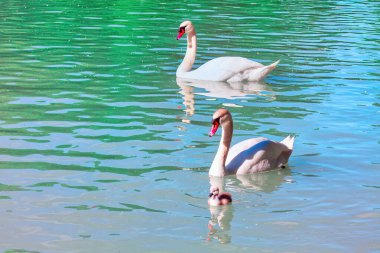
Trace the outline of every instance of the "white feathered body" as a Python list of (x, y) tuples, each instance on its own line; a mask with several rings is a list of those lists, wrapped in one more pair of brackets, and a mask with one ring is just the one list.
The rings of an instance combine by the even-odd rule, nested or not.
[(278, 168), (283, 168), (287, 163), (293, 149), (294, 137), (289, 136), (281, 142), (276, 142), (262, 137), (249, 139), (240, 142), (231, 147), (228, 153), (226, 161), (226, 174), (248, 174), (265, 171)]

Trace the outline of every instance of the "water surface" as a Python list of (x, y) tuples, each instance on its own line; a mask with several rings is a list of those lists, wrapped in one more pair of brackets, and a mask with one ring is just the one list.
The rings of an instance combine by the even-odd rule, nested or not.
[[(380, 5), (378, 1), (224, 1), (192, 1), (188, 3), (165, 1), (154, 3), (143, 1), (14, 1), (3, 2), (0, 12), (0, 64), (1, 111), (0, 126), (0, 249), (5, 252), (374, 252), (380, 251), (380, 161), (379, 148), (380, 124), (379, 25)], [(288, 169), (243, 177), (229, 176), (220, 182), (234, 197), (233, 205), (219, 209), (209, 209), (207, 202), (209, 185), (208, 170), (217, 148), (220, 133), (212, 138), (207, 137), (212, 113), (220, 107), (228, 108), (234, 116), (234, 143), (257, 135), (279, 140), (291, 133), (297, 136), (295, 150), (290, 160)], [(185, 53), (186, 40), (175, 41), (178, 25), (185, 19), (192, 19), (198, 34), (198, 50), (197, 65), (215, 57), (227, 55), (245, 57), (267, 64), (281, 59), (279, 66), (263, 83), (238, 85), (181, 82), (176, 80), (175, 71)]]

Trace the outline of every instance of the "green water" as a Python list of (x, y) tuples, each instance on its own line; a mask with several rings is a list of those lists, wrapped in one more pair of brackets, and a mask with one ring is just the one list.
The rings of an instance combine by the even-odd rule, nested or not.
[[(0, 12), (0, 102), (0, 251), (12, 252), (380, 252), (380, 123), (380, 25), (380, 3), (376, 1), (218, 1), (164, 2), (132, 1), (13, 1), (2, 1)], [(209, 186), (208, 169), (216, 151), (220, 134), (212, 138), (207, 137), (212, 113), (220, 107), (229, 108), (234, 118), (234, 143), (257, 135), (280, 140), (290, 133), (297, 136), (295, 150), (289, 162), (289, 169), (242, 177), (228, 176), (221, 182), (234, 198), (233, 205), (223, 209), (209, 209), (207, 202)], [(178, 25), (189, 18), (196, 26), (198, 37), (197, 65), (218, 56), (242, 56), (266, 64), (281, 60), (277, 69), (262, 83), (255, 85), (238, 85), (176, 82), (175, 72), (185, 53), (186, 40), (175, 41)]]

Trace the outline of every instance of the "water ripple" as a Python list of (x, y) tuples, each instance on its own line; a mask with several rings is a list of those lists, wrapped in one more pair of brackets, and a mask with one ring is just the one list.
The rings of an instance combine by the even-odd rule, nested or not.
[[(81, 1), (15, 1), (4, 1), (0, 13), (2, 21), (0, 59), (1, 116), (0, 127), (0, 188), (2, 249), (6, 251), (17, 248), (33, 251), (92, 251), (110, 252), (125, 248), (125, 241), (133, 252), (151, 252), (164, 245), (165, 251), (175, 251), (187, 244), (188, 251), (209, 252), (219, 248), (215, 243), (223, 242), (225, 251), (286, 251), (309, 252), (312, 243), (315, 252), (358, 250), (368, 252), (377, 250), (378, 188), (379, 106), (379, 5), (377, 1), (239, 1), (194, 1), (186, 3), (137, 1), (133, 2)], [(218, 146), (220, 136), (207, 138), (212, 113), (219, 107), (228, 107), (234, 117), (234, 143), (260, 134), (279, 141), (288, 134), (295, 134), (297, 139), (289, 170), (250, 177), (225, 177), (225, 187), (234, 195), (234, 205), (216, 220), (212, 218), (215, 213), (207, 207), (208, 182), (207, 171)], [(263, 83), (256, 85), (208, 85), (203, 82), (183, 83), (175, 79), (175, 72), (186, 51), (186, 39), (175, 41), (179, 22), (190, 17), (196, 26), (198, 41), (196, 66), (218, 56), (241, 56), (267, 64), (280, 59), (280, 64)], [(278, 234), (282, 237), (273, 244), (273, 238)], [(217, 232), (206, 231), (212, 225)], [(193, 243), (208, 239), (207, 243)]]

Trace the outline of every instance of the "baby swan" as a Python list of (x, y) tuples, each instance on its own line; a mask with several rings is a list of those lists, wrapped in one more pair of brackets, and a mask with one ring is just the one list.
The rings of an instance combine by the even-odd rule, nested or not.
[(208, 203), (210, 206), (216, 206), (227, 205), (231, 203), (232, 202), (232, 198), (231, 194), (226, 192), (222, 192), (220, 193), (219, 187), (215, 186), (211, 186), (210, 188), (210, 192), (209, 196)]

